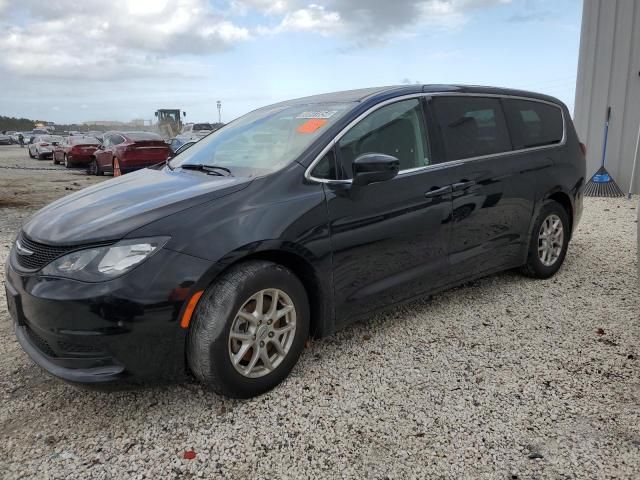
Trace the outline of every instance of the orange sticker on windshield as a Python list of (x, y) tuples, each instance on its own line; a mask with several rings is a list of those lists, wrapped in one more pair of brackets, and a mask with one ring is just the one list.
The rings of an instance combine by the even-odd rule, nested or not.
[(313, 118), (308, 120), (302, 124), (297, 128), (297, 133), (313, 133), (327, 123), (326, 119)]

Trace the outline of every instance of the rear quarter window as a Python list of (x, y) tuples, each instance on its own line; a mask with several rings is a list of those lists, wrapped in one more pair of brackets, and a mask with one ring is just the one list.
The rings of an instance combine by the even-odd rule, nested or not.
[(456, 160), (506, 152), (513, 150), (500, 100), (496, 98), (490, 98), (466, 96), (452, 97), (441, 96), (433, 98), (433, 104), (436, 117), (445, 145), (448, 160)]
[(503, 99), (504, 107), (515, 150), (556, 144), (561, 142), (564, 134), (564, 127), (561, 109), (553, 105), (541, 102), (517, 99)]

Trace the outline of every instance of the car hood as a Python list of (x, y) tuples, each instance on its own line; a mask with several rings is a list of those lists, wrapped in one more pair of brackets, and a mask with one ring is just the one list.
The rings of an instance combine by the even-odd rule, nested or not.
[(34, 241), (51, 245), (75, 245), (106, 241), (119, 240), (132, 231), (158, 219), (241, 190), (251, 183), (251, 179), (240, 177), (222, 177), (180, 170), (172, 171), (165, 167), (161, 170), (145, 169), (94, 185), (58, 200), (38, 211), (23, 227), (24, 233)]

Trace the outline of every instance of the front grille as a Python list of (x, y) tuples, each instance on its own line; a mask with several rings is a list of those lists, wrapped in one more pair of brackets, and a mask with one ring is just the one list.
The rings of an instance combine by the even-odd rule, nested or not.
[(79, 247), (63, 246), (51, 246), (42, 244), (29, 239), (22, 231), (18, 239), (22, 247), (33, 252), (33, 255), (22, 255), (17, 252), (16, 256), (20, 267), (29, 270), (37, 270), (43, 267), (52, 261), (68, 252), (78, 248)]
[(32, 330), (29, 326), (25, 326), (26, 331), (33, 344), (42, 352), (50, 357), (55, 357), (57, 356), (47, 341)]
[(87, 353), (100, 353), (104, 352), (98, 347), (96, 347), (89, 345), (84, 345), (66, 342), (62, 341), (58, 341), (58, 347), (63, 351), (67, 353), (76, 353), (80, 354)]

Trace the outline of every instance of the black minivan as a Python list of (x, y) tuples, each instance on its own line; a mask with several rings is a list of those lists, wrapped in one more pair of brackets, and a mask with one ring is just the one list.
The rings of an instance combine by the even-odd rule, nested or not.
[(96, 185), (60, 199), (41, 210), (21, 227), (6, 266), (6, 291), (18, 341), (31, 358), (47, 371), (70, 382), (95, 384), (185, 379), (192, 375), (217, 392), (234, 397), (251, 397), (280, 383), (295, 365), (309, 336), (323, 336), (371, 312), (502, 270), (516, 268), (535, 278), (550, 278), (563, 264), (570, 238), (581, 216), (585, 169), (584, 145), (580, 144), (566, 106), (555, 98), (523, 91), (447, 85), (415, 85), (346, 91), (287, 101), (250, 112), (202, 140), (166, 163)]

